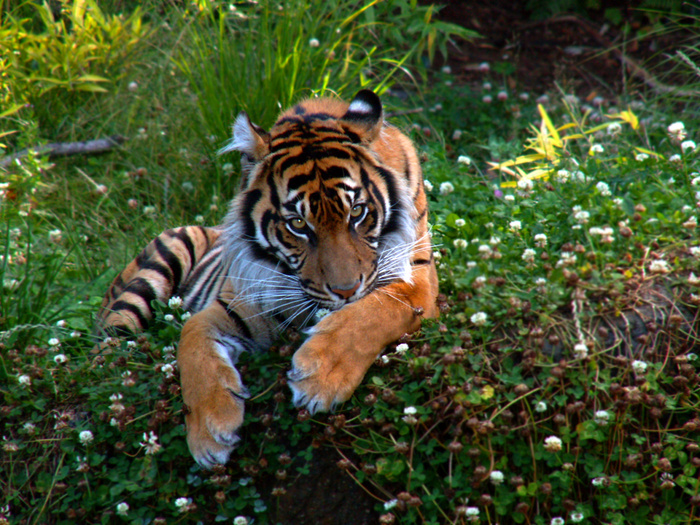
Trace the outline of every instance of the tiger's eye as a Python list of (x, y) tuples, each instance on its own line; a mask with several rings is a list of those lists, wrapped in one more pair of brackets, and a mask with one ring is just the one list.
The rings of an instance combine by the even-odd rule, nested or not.
[(294, 229), (301, 230), (305, 228), (306, 226), (306, 222), (304, 219), (300, 218), (294, 218), (289, 221), (289, 222)]
[(361, 216), (364, 210), (364, 205), (360, 204), (357, 204), (352, 208), (350, 212), (350, 216), (354, 218), (357, 218)]

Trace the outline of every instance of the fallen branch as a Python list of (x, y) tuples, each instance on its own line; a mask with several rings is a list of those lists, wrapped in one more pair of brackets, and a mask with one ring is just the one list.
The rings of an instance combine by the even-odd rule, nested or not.
[(59, 143), (53, 143), (24, 149), (18, 152), (0, 158), (0, 168), (5, 168), (16, 160), (27, 156), (32, 151), (39, 155), (46, 155), (53, 157), (75, 155), (92, 155), (106, 152), (122, 144), (127, 141), (126, 137), (115, 135), (115, 136), (99, 139), (79, 142)]

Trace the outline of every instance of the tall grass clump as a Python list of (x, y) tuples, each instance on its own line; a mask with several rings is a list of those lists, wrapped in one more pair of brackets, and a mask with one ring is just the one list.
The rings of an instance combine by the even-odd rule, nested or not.
[(360, 88), (370, 87), (381, 95), (392, 82), (398, 71), (411, 75), (407, 65), (415, 57), (427, 53), (432, 58), (437, 47), (446, 52), (446, 42), (453, 37), (473, 38), (475, 34), (452, 24), (437, 21), (432, 18), (434, 6), (419, 6), (414, 2), (372, 0), (363, 5), (347, 0), (331, 3), (320, 0), (310, 0), (280, 4), (266, 0), (261, 2), (246, 2), (232, 6), (218, 4), (208, 5), (188, 26), (187, 37), (191, 43), (182, 50), (177, 62), (189, 79), (198, 98), (198, 104), (209, 140), (214, 136), (218, 145), (230, 135), (230, 125), (238, 112), (245, 111), (262, 127), (270, 126), (281, 109), (289, 107), (302, 96), (321, 95), (333, 93), (350, 99)]

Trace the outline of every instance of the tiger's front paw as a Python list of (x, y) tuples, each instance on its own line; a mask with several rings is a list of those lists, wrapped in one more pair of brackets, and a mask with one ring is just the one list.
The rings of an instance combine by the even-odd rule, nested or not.
[(305, 406), (311, 413), (332, 410), (339, 404), (349, 399), (361, 381), (372, 360), (367, 363), (351, 348), (337, 343), (331, 335), (317, 334), (305, 342), (293, 356), (292, 367), (288, 374), (289, 385), (293, 393), (293, 401), (296, 407)]
[(244, 401), (249, 395), (235, 369), (221, 367), (214, 376), (198, 378), (197, 382), (186, 386), (183, 381), (183, 397), (188, 410), (186, 417), (187, 440), (190, 451), (199, 465), (208, 470), (218, 464), (225, 464), (240, 439), (236, 432), (243, 422), (244, 410)]

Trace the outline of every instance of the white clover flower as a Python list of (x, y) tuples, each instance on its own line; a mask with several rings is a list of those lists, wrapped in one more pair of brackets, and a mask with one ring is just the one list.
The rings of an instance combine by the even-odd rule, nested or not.
[(697, 354), (693, 353), (689, 353), (686, 355), (686, 359), (691, 362), (693, 362), (697, 360), (698, 358)]
[(36, 431), (36, 425), (35, 425), (31, 422), (26, 422), (22, 427), (25, 432), (29, 434), (34, 434)]
[(692, 153), (696, 148), (696, 144), (695, 142), (691, 140), (687, 140), (687, 141), (682, 142), (680, 146), (683, 153), (684, 154), (686, 154), (689, 149)]
[(455, 129), (457, 130), (454, 130), (451, 137), (453, 141), (456, 141), (460, 139), (463, 133), (463, 131), (459, 129)]
[(478, 247), (479, 254), (480, 253), (482, 258), (487, 259), (491, 256), (493, 251), (491, 247), (491, 246), (483, 244)]
[(441, 182), (439, 189), (439, 193), (444, 196), (448, 195), (454, 191), (454, 185), (450, 182), (443, 182), (442, 184)]
[(55, 325), (60, 328), (64, 328), (67, 326), (67, 322), (64, 320), (60, 320), (56, 322)]
[(604, 182), (601, 181), (596, 184), (596, 187), (600, 194), (605, 197), (611, 196), (611, 192), (608, 184)]
[(60, 340), (57, 338), (50, 338), (48, 342), (49, 346), (55, 347), (60, 345)]
[(464, 239), (454, 239), (453, 244), (456, 248), (460, 249), (464, 249), (468, 246), (468, 242)]
[(512, 202), (515, 201), (515, 196), (511, 194), (507, 194), (504, 196), (504, 200), (508, 202)]
[(481, 72), (488, 72), (490, 69), (490, 64), (487, 62), (483, 62), (479, 64), (478, 69)]
[(131, 349), (135, 349), (138, 345), (136, 341), (130, 340), (126, 343), (127, 348)]
[(471, 269), (477, 266), (477, 263), (474, 261), (468, 261), (466, 264), (467, 268), (470, 269)]
[(618, 122), (613, 122), (607, 127), (606, 131), (608, 135), (615, 135), (619, 134), (622, 130), (622, 125)]
[(522, 229), (522, 225), (521, 221), (517, 220), (514, 220), (509, 222), (509, 230), (512, 232), (516, 232), (521, 230)]
[(583, 521), (585, 515), (579, 512), (575, 512), (570, 514), (570, 518), (572, 522), (577, 523)]
[(597, 153), (602, 153), (604, 152), (604, 148), (602, 145), (598, 144), (594, 144), (590, 147), (589, 152), (589, 156), (593, 156)]
[(588, 346), (584, 343), (577, 343), (574, 347), (574, 356), (578, 359), (583, 359), (587, 357), (588, 355)]
[(546, 402), (542, 401), (540, 401), (536, 404), (535, 409), (535, 411), (539, 413), (542, 413), (546, 411), (547, 410), (547, 406)]
[(396, 499), (391, 499), (393, 500), (386, 501), (383, 506), (384, 506), (384, 510), (388, 511), (392, 509), (398, 505), (398, 500)]
[(555, 517), (551, 519), (550, 524), (551, 525), (563, 525), (565, 524), (565, 520), (563, 518), (559, 517)]
[(535, 245), (538, 247), (542, 248), (546, 247), (547, 243), (547, 237), (544, 233), (539, 233), (534, 236)]
[(498, 470), (493, 470), (490, 474), (490, 481), (495, 485), (499, 485), (503, 483), (504, 481), (504, 475), (502, 471)]
[(157, 441), (158, 437), (152, 430), (148, 433), (144, 433), (143, 436), (144, 441), (139, 443), (143, 448), (144, 446), (146, 450), (145, 455), (152, 455), (157, 453), (162, 449), (161, 445)]
[(640, 375), (645, 373), (648, 366), (646, 362), (639, 360), (634, 360), (632, 363), (632, 369), (633, 369), (635, 373), (640, 374)]
[(570, 266), (575, 265), (577, 261), (577, 257), (575, 253), (569, 252), (561, 252), (560, 259), (557, 264), (557, 267)]
[(682, 141), (687, 135), (684, 124), (684, 123), (679, 121), (675, 122), (668, 126), (667, 130), (670, 137), (679, 141)]
[(395, 350), (397, 354), (402, 354), (406, 352), (409, 348), (408, 344), (404, 343), (400, 343), (402, 344), (397, 345), (396, 350)]
[(182, 307), (183, 301), (181, 297), (177, 296), (174, 296), (169, 299), (168, 304), (169, 308), (174, 309), (178, 309)]
[(492, 246), (497, 246), (499, 243), (500, 245), (501, 240), (499, 237), (495, 236), (491, 236), (489, 243)]
[(190, 312), (184, 312), (180, 317), (182, 322), (186, 322), (192, 315), (192, 313)]
[(517, 183), (517, 187), (522, 190), (525, 191), (529, 191), (533, 190), (534, 186), (534, 181), (531, 179), (520, 179)]
[(687, 282), (692, 286), (700, 286), (700, 277), (697, 277), (692, 271), (688, 277), (688, 278)]
[(460, 228), (466, 225), (466, 221), (465, 220), (460, 218), (455, 220), (455, 227)]
[(570, 179), (571, 175), (570, 171), (563, 169), (561, 169), (557, 171), (556, 176), (557, 181), (562, 182), (566, 182)]
[(697, 227), (698, 222), (697, 221), (697, 217), (692, 215), (689, 219), (684, 222), (683, 223), (683, 227), (691, 229)]
[(642, 162), (648, 159), (649, 157), (649, 155), (645, 153), (641, 152), (635, 155), (635, 160), (639, 162)]
[(522, 259), (526, 262), (529, 263), (533, 263), (535, 259), (536, 253), (535, 249), (528, 248), (526, 249), (525, 249), (522, 255)]
[(457, 162), (461, 164), (463, 164), (467, 166), (471, 165), (472, 161), (470, 157), (465, 155), (462, 155), (458, 157)]
[(64, 354), (57, 354), (54, 358), (55, 363), (60, 365), (65, 363), (69, 360), (68, 359)]
[(117, 505), (116, 510), (117, 514), (121, 516), (128, 516), (129, 506), (126, 502), (122, 502)]
[(582, 211), (577, 211), (574, 215), (574, 219), (580, 224), (585, 224), (589, 222), (590, 214), (589, 212), (581, 210)]
[(610, 419), (610, 413), (607, 411), (603, 410), (599, 410), (595, 412), (594, 419), (595, 423), (601, 426), (605, 426), (609, 423)]
[(316, 48), (317, 48), (321, 45), (320, 44), (319, 40), (315, 38), (311, 38), (308, 43), (309, 47)]
[(23, 375), (18, 376), (18, 383), (22, 386), (31, 386), (32, 382), (32, 380), (30, 376), (25, 374), (21, 374)]
[(413, 406), (406, 406), (403, 411), (404, 415), (416, 415), (417, 413), (417, 409)]
[(79, 433), (79, 434), (78, 438), (81, 444), (86, 445), (89, 443), (93, 441), (94, 437), (91, 431), (89, 430), (84, 430)]
[(667, 261), (663, 259), (657, 259), (652, 261), (649, 267), (649, 270), (651, 273), (666, 274), (670, 272), (670, 269)]
[(433, 190), (433, 185), (429, 180), (425, 180), (423, 181), (425, 190), (429, 192)]
[(471, 322), (475, 325), (478, 326), (482, 326), (486, 324), (487, 320), (487, 314), (483, 312), (475, 312), (470, 318)]
[(489, 104), (493, 101), (493, 97), (492, 96), (487, 94), (482, 97), (482, 102)]
[(384, 355), (382, 355), (381, 358), (382, 363), (384, 364), (388, 364), (390, 361), (388, 356)]
[(172, 378), (174, 375), (174, 369), (173, 365), (168, 363), (169, 364), (165, 364), (161, 367), (161, 371), (166, 377), (167, 378)]
[(479, 516), (480, 512), (478, 507), (467, 507), (466, 512), (465, 510), (465, 515), (471, 517), (475, 517)]
[(195, 215), (194, 221), (198, 224), (203, 224), (205, 221), (204, 217), (201, 215), (197, 215), (196, 217)]
[(156, 207), (151, 205), (147, 205), (149, 206), (144, 206), (143, 210), (143, 214), (152, 216), (155, 215), (156, 211)]
[(592, 478), (592, 485), (596, 487), (604, 487), (606, 484), (606, 479), (603, 477)]
[(504, 101), (508, 99), (508, 94), (506, 91), (502, 90), (498, 92), (497, 97), (499, 101)]
[(188, 507), (190, 506), (192, 502), (191, 498), (181, 497), (176, 499), (174, 503), (175, 505), (181, 513), (187, 512)]
[(488, 279), (484, 276), (477, 276), (474, 281), (474, 283), (480, 286), (482, 286), (486, 284), (487, 280)]
[(164, 316), (164, 320), (169, 323), (174, 321), (175, 318), (174, 317), (172, 314), (167, 314)]
[(552, 452), (556, 452), (562, 450), (562, 441), (559, 437), (555, 436), (550, 436), (545, 439), (544, 443), (544, 447), (547, 451)]
[(49, 241), (53, 243), (60, 243), (62, 240), (62, 231), (59, 229), (55, 229), (48, 232)]
[(700, 246), (696, 247), (690, 247), (689, 250), (692, 256), (698, 258), (700, 258)]
[(673, 163), (679, 163), (682, 161), (682, 157), (678, 154), (675, 154), (670, 157), (669, 158), (668, 160)]

